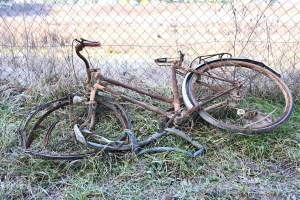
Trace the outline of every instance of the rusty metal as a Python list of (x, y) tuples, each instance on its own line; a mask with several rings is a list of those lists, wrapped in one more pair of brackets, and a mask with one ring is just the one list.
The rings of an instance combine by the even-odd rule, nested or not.
[[(88, 156), (93, 156), (98, 154), (101, 150), (113, 152), (120, 151), (128, 151), (133, 150), (137, 155), (141, 155), (145, 153), (165, 151), (177, 151), (185, 153), (190, 156), (194, 157), (198, 155), (199, 153), (204, 151), (204, 147), (195, 141), (194, 141), (185, 134), (174, 129), (170, 130), (171, 134), (177, 135), (187, 140), (193, 144), (197, 150), (194, 154), (177, 148), (165, 147), (157, 147), (153, 149), (141, 150), (141, 148), (149, 144), (155, 140), (167, 134), (166, 130), (152, 135), (148, 138), (143, 141), (137, 141), (130, 129), (124, 129), (125, 135), (127, 135), (129, 139), (128, 143), (122, 140), (112, 141), (88, 131), (79, 128), (83, 135), (97, 139), (101, 143), (97, 143), (86, 141), (86, 145), (95, 149), (86, 153), (72, 154), (56, 154), (46, 153), (34, 150), (30, 148), (30, 144), (26, 147), (24, 147), (24, 153), (26, 153), (42, 159), (61, 160), (75, 160), (84, 158)], [(60, 100), (65, 101), (58, 105), (51, 108), (44, 114), (42, 119), (35, 123), (33, 129), (35, 130), (46, 117), (52, 112), (56, 110), (65, 106), (69, 106), (72, 102), (72, 98), (68, 96)], [(22, 133), (25, 137), (23, 137), (24, 142), (27, 143), (26, 131), (27, 127), (35, 115), (39, 112), (45, 109), (52, 104), (53, 104), (57, 101), (53, 101), (44, 104), (38, 107), (33, 114), (29, 116)], [(47, 146), (50, 134), (57, 123), (58, 122), (54, 122), (49, 129), (44, 139), (44, 144)], [(108, 103), (99, 101), (99, 99), (95, 98), (97, 102), (107, 106), (107, 107), (111, 108), (114, 113), (119, 113), (115, 108), (110, 106)], [(106, 97), (102, 97), (105, 99), (109, 101)], [(124, 124), (124, 127), (129, 127)], [(103, 142), (105, 144), (100, 144)]]
[(59, 121), (56, 121), (53, 123), (52, 124), (46, 133), (44, 139), (44, 145), (46, 148), (47, 144), (48, 146), (49, 138), (55, 126), (58, 122)]
[(89, 68), (89, 64), (87, 60), (80, 52), (81, 51), (82, 51), (85, 46), (85, 44), (83, 43), (79, 43), (75, 46), (76, 54), (84, 61), (86, 68), (87, 80), (86, 78), (85, 84), (89, 84), (91, 80), (91, 71), (89, 71), (90, 67)]
[[(188, 110), (183, 112), (181, 108), (176, 74), (186, 74), (187, 72), (191, 72), (224, 81), (225, 79), (204, 74), (196, 70), (189, 68), (185, 68), (181, 66), (184, 58), (184, 54), (180, 52), (180, 57), (179, 61), (174, 61), (170, 62), (165, 59), (158, 61), (163, 63), (168, 62), (171, 68), (172, 76), (172, 85), (173, 99), (168, 98), (139, 88), (128, 85), (104, 76), (99, 73), (101, 69), (91, 69), (87, 60), (80, 52), (85, 46), (84, 41), (81, 41), (75, 46), (76, 54), (85, 62), (87, 78), (85, 84), (91, 83), (91, 73), (97, 73), (95, 77), (95, 83), (93, 87), (89, 89), (89, 92), (85, 95), (88, 99), (88, 101), (84, 103), (88, 104), (88, 113), (86, 118), (82, 124), (75, 130), (82, 131), (83, 137), (96, 137), (95, 139), (100, 142), (100, 144), (91, 143), (87, 141), (84, 143), (96, 149), (102, 149), (106, 151), (116, 151), (133, 150), (138, 156), (146, 152), (152, 152), (164, 150), (169, 150), (182, 151), (176, 148), (162, 147), (140, 151), (141, 147), (164, 135), (166, 130), (175, 135), (177, 135), (190, 142), (199, 149), (195, 154), (186, 153), (192, 156), (196, 156), (204, 151), (203, 146), (193, 140), (181, 131), (174, 129), (166, 129), (170, 123), (171, 123), (180, 115), (179, 119), (185, 116), (189, 117), (190, 113), (193, 112), (202, 106), (233, 90), (240, 86), (236, 86), (211, 98)], [(137, 142), (128, 125), (129, 118), (127, 117), (127, 113), (117, 102), (116, 104), (121, 111), (121, 115), (115, 108), (106, 103), (107, 99), (104, 98), (104, 102), (100, 103), (115, 113), (115, 116), (117, 116), (125, 129), (125, 133), (119, 141), (112, 142), (91, 132), (84, 131), (84, 127), (90, 122), (89, 128), (92, 129), (95, 123), (95, 119), (96, 107), (99, 102), (97, 95), (98, 90), (111, 94), (117, 99), (121, 99), (157, 113), (164, 117), (165, 122), (161, 122), (162, 128), (159, 133), (153, 135), (144, 141), (140, 142)], [(23, 136), (25, 134), (25, 151), (33, 155), (51, 159), (79, 159), (87, 155), (95, 154), (95, 151), (89, 152), (85, 154), (67, 155), (54, 155), (39, 153), (29, 149), (33, 137), (33, 133), (45, 118), (54, 111), (72, 103), (72, 98), (68, 97), (68, 101), (61, 104), (50, 109), (35, 123), (27, 136), (24, 128)], [(111, 88), (107, 87), (107, 83), (119, 86), (167, 103), (172, 104), (175, 112), (171, 112), (169, 113), (156, 107), (127, 96)], [(54, 122), (49, 128), (44, 138), (44, 143), (46, 147), (51, 133), (58, 122)], [(129, 143), (125, 143), (125, 138), (129, 138)], [(97, 46), (99, 43), (95, 43), (88, 46)], [(226, 80), (227, 82), (236, 83), (235, 81)], [(177, 71), (182, 69), (185, 73)], [(25, 126), (26, 127), (28, 125), (29, 121)], [(32, 118), (30, 116), (29, 122)]]
[[(210, 112), (206, 112), (204, 108), (200, 109), (197, 111), (203, 119), (216, 126), (220, 128), (235, 132), (252, 133), (262, 133), (270, 131), (275, 129), (279, 127), (286, 122), (289, 118), (292, 112), (292, 108), (293, 104), (292, 96), (290, 91), (286, 85), (273, 70), (271, 70), (263, 64), (259, 62), (246, 59), (237, 58), (227, 59), (208, 62), (208, 63), (198, 66), (199, 71), (208, 71), (217, 68), (235, 66), (240, 69), (244, 69), (253, 70), (253, 75), (246, 78), (251, 81), (260, 74), (272, 81), (274, 86), (277, 86), (285, 100), (285, 104), (283, 105), (282, 110), (279, 116), (271, 123), (267, 125), (261, 125), (258, 127), (245, 127), (237, 125), (223, 121), (214, 116), (210, 115)], [(190, 95), (193, 96), (191, 101), (192, 106), (197, 106), (199, 101), (194, 94)], [(239, 96), (237, 100), (233, 92), (230, 96), (234, 101), (244, 99), (244, 96)], [(244, 84), (243, 82), (240, 83), (244, 86), (247, 80), (244, 80)], [(194, 84), (189, 83), (192, 88)], [(243, 91), (237, 91), (237, 96), (238, 93)], [(239, 90), (243, 90), (242, 86)], [(193, 75), (189, 76), (194, 78)], [(206, 96), (210, 98), (210, 95)], [(191, 82), (192, 78), (189, 79)], [(260, 79), (257, 80), (259, 83)]]
[[(219, 59), (223, 59), (223, 56), (226, 55), (230, 58), (232, 57), (232, 55), (228, 53), (217, 53), (219, 54), (214, 54), (201, 56), (197, 57), (193, 60), (192, 61), (190, 64), (190, 67), (193, 66), (194, 62), (195, 63), (198, 65), (202, 63), (206, 62), (207, 59), (212, 59), (213, 57), (217, 57)], [(198, 62), (198, 63), (195, 62), (199, 61)]]
[(178, 86), (176, 74), (176, 69), (177, 65), (178, 65), (176, 61), (175, 60), (172, 64), (171, 70), (172, 74), (172, 84), (173, 98), (174, 98), (173, 100), (174, 110), (177, 111), (180, 109), (179, 94), (178, 90)]
[(90, 99), (88, 103), (89, 105), (89, 109), (88, 116), (86, 120), (80, 127), (84, 127), (89, 121), (90, 123), (90, 124), (89, 128), (92, 129), (94, 127), (95, 123), (95, 117), (96, 113), (97, 103), (95, 100), (95, 98), (97, 90), (96, 88), (93, 88), (90, 93), (89, 97)]
[(217, 94), (213, 97), (205, 101), (199, 103), (198, 101), (198, 105), (195, 106), (190, 109), (189, 109), (182, 114), (187, 115), (188, 115), (193, 112), (200, 108), (201, 108), (205, 105), (224, 95), (237, 88), (241, 87), (240, 83), (239, 85), (236, 86), (223, 92), (221, 92)]
[[(120, 82), (115, 80), (101, 75), (97, 75), (97, 78), (100, 78), (100, 80), (106, 81), (112, 84), (126, 88), (139, 93), (142, 94), (144, 94), (158, 100), (160, 100), (167, 103), (172, 104), (173, 102), (173, 100), (157, 94), (148, 92), (148, 91), (143, 90), (136, 87), (131, 86)], [(99, 85), (98, 88), (100, 89)]]
[(218, 88), (209, 84), (199, 80), (196, 80), (197, 83), (205, 86), (209, 88), (210, 89), (214, 90), (215, 91), (220, 91), (220, 88)]
[(224, 105), (228, 105), (229, 104), (229, 100), (227, 98), (227, 100), (214, 104), (211, 106), (207, 107), (202, 110), (207, 111), (208, 111), (215, 108), (222, 107)]
[[(48, 154), (29, 149), (34, 138), (33, 135), (42, 122), (53, 112), (59, 109), (73, 104), (73, 99), (77, 95), (70, 95), (66, 97), (46, 103), (37, 108), (29, 117), (25, 124), (22, 134), (24, 151), (29, 154), (47, 159), (80, 159), (86, 156), (97, 154), (101, 150), (114, 152), (117, 151), (126, 151), (131, 150), (138, 155), (151, 152), (170, 151), (180, 151), (194, 157), (200, 154), (204, 151), (204, 147), (180, 130), (167, 127), (172, 123), (182, 120), (189, 119), (192, 114), (199, 109), (202, 109), (205, 111), (231, 103), (227, 100), (217, 103), (205, 108), (203, 106), (237, 89), (242, 87), (242, 83), (229, 79), (217, 73), (213, 74), (206, 73), (202, 70), (182, 67), (184, 55), (181, 51), (179, 60), (157, 59), (156, 61), (164, 65), (170, 66), (172, 75), (172, 85), (173, 99), (168, 98), (136, 87), (131, 86), (104, 76), (100, 74), (100, 69), (91, 69), (87, 60), (80, 52), (86, 46), (100, 46), (99, 42), (92, 42), (81, 39), (75, 48), (77, 54), (85, 63), (87, 78), (85, 84), (91, 83), (91, 73), (96, 73), (95, 78), (95, 82), (92, 88), (88, 89), (85, 95), (87, 99), (82, 103), (88, 105), (88, 113), (85, 120), (79, 127), (75, 125), (76, 137), (82, 138), (81, 142), (96, 150), (80, 154), (69, 155), (63, 154)], [(205, 101), (199, 102), (191, 108), (187, 110), (181, 107), (178, 87), (177, 74), (181, 75), (189, 72), (209, 77), (215, 81), (219, 86), (215, 87), (199, 80), (195, 81), (206, 86), (210, 89), (217, 91), (224, 89), (220, 92), (215, 94)], [(126, 111), (118, 102), (119, 98), (161, 115), (159, 125), (160, 127), (159, 132), (154, 134), (145, 140), (138, 142), (131, 130), (131, 126), (130, 119)], [(103, 105), (115, 114), (124, 129), (124, 133), (119, 140), (114, 141), (109, 140), (104, 137), (85, 129), (89, 122), (89, 128), (92, 129), (95, 123), (97, 103)], [(164, 147), (158, 147), (142, 150), (142, 147), (161, 137), (169, 133), (180, 137), (191, 143), (198, 150), (193, 154), (176, 148)], [(168, 112), (146, 103), (127, 96), (107, 86), (107, 83), (122, 87), (150, 97), (173, 105), (173, 111)], [(49, 142), (50, 136), (58, 121), (54, 121), (50, 126), (44, 137), (44, 145), (47, 146)], [(36, 114), (43, 110), (47, 111), (35, 122), (27, 135), (27, 129)], [(218, 81), (225, 81), (233, 86), (226, 90)], [(198, 57), (199, 63), (203, 61), (206, 63), (206, 59), (217, 55), (210, 55), (205, 57)], [(113, 98), (98, 95), (99, 90), (109, 94), (113, 96)], [(89, 137), (99, 142), (100, 143), (90, 142)], [(221, 59), (226, 54), (217, 54)], [(192, 88), (192, 94), (195, 98), (194, 88)], [(49, 105), (59, 103), (52, 107)], [(218, 68), (221, 65), (216, 64)], [(179, 71), (178, 70), (184, 71), (184, 73)]]
[(162, 110), (157, 107), (151, 105), (144, 102), (142, 102), (127, 96), (120, 93), (110, 88), (106, 87), (104, 87), (96, 83), (94, 86), (96, 88), (113, 95), (117, 98), (119, 98), (126, 101), (130, 102), (144, 108), (148, 110), (150, 110), (157, 113), (162, 115), (166, 115), (166, 112)]
[(85, 120), (80, 126), (80, 128), (82, 128), (87, 125), (90, 121), (92, 114), (92, 110), (93, 104), (89, 104), (88, 107), (88, 114)]
[(210, 75), (212, 74), (208, 74), (201, 72), (201, 71), (190, 68), (186, 68), (181, 66), (176, 66), (177, 69), (180, 69), (185, 70), (189, 72), (193, 72), (193, 73), (205, 76), (216, 79), (216, 80), (220, 80), (226, 82), (232, 83), (233, 84), (237, 82), (226, 79), (214, 76)]
[[(32, 142), (33, 138), (34, 131), (35, 131), (43, 120), (45, 120), (48, 115), (52, 112), (58, 109), (59, 109), (65, 105), (73, 104), (71, 103), (73, 102), (70, 102), (63, 104), (60, 103), (51, 109), (49, 110), (39, 118), (37, 122), (35, 122), (33, 126), (29, 132), (28, 136), (25, 134), (24, 133), (26, 133), (25, 128), (23, 130), (24, 143), (24, 147), (27, 148), (29, 147)], [(33, 117), (39, 110), (36, 110), (29, 118), (26, 123), (25, 126), (26, 127), (28, 126), (30, 121), (31, 121)], [(56, 102), (59, 102), (61, 99), (53, 101), (52, 101), (47, 104), (42, 105), (39, 109), (42, 109), (48, 105), (48, 104)]]
[[(23, 146), (24, 152), (40, 158), (47, 159), (72, 160), (77, 159), (81, 159), (87, 156), (94, 155), (98, 154), (96, 150), (90, 151), (83, 154), (76, 154), (72, 155), (64, 154), (52, 154), (40, 152), (39, 152), (29, 148), (33, 140), (33, 134), (34, 132), (39, 126), (52, 112), (65, 106), (68, 106), (72, 104), (72, 98), (76, 95), (71, 95), (71, 97), (69, 96), (43, 104), (36, 108), (35, 109), (33, 113), (32, 111), (25, 124), (22, 133)], [(36, 114), (44, 110), (49, 109), (37, 120), (39, 121), (35, 122), (28, 135), (27, 134), (27, 130), (29, 125), (32, 121)], [(51, 126), (48, 130), (44, 139), (44, 144), (48, 142), (49, 136), (55, 126), (56, 122), (51, 124)], [(56, 105), (52, 107), (53, 108), (48, 109), (48, 106), (55, 104), (58, 102), (63, 102)], [(103, 102), (96, 100), (100, 103), (105, 105), (109, 107), (109, 105), (105, 102)], [(125, 122), (121, 124), (123, 124), (125, 128), (129, 128)], [(117, 113), (119, 112), (115, 111), (113, 112)]]

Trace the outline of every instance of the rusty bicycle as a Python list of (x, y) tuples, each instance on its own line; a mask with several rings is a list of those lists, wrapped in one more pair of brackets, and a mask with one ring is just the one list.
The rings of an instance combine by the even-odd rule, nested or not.
[[(171, 151), (181, 151), (195, 157), (204, 151), (204, 147), (182, 131), (170, 126), (175, 125), (180, 125), (188, 121), (195, 115), (200, 115), (204, 120), (217, 127), (233, 132), (239, 132), (247, 134), (269, 132), (283, 125), (291, 115), (293, 107), (293, 101), (291, 92), (275, 70), (260, 62), (244, 58), (234, 58), (228, 53), (200, 56), (194, 59), (189, 66), (183, 66), (184, 54), (179, 51), (179, 59), (159, 58), (154, 61), (159, 65), (169, 67), (171, 71), (173, 99), (147, 90), (131, 86), (103, 75), (100, 68), (91, 68), (88, 61), (80, 52), (86, 47), (100, 47), (101, 43), (82, 39), (74, 39), (77, 43), (75, 49), (77, 54), (85, 64), (87, 78), (85, 84), (87, 89), (84, 94), (71, 94), (65, 97), (45, 103), (34, 108), (26, 121), (21, 134), (24, 151), (32, 155), (48, 159), (80, 159), (90, 155), (94, 155), (102, 151), (116, 152), (132, 150), (138, 155), (150, 152)], [(127, 102), (159, 114), (158, 127), (157, 132), (140, 142), (134, 136), (130, 117), (122, 102)], [(167, 133), (178, 136), (188, 141), (197, 149), (194, 154), (177, 148), (165, 147), (142, 148)], [(172, 109), (165, 110), (136, 99), (114, 89), (111, 85), (128, 89), (171, 105)], [(177, 76), (184, 76), (181, 93), (178, 86)], [(108, 139), (108, 137), (119, 138), (114, 140)], [(75, 145), (74, 141), (79, 143), (84, 145)], [(61, 135), (60, 140), (55, 135)], [(98, 131), (93, 131), (96, 126)], [(105, 135), (106, 131), (111, 134)], [(71, 135), (75, 140), (70, 139)], [(111, 123), (107, 123), (108, 119)]]

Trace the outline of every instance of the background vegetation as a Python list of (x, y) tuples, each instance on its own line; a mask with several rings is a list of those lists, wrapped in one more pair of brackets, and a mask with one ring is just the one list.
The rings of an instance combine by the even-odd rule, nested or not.
[[(0, 199), (7, 199), (298, 199), (300, 195), (300, 177), (299, 88), (299, 1), (283, 1), (271, 3), (267, 1), (229, 1), (225, 4), (219, 2), (185, 3), (170, 3), (134, 5), (129, 3), (122, 4), (86, 3), (79, 0), (77, 4), (38, 2), (23, 3), (13, 2), (0, 3), (0, 116)], [(192, 138), (206, 146), (207, 152), (198, 158), (190, 158), (179, 152), (154, 154), (137, 157), (130, 152), (122, 154), (104, 154), (78, 161), (51, 161), (38, 159), (22, 153), (19, 142), (19, 129), (31, 109), (36, 105), (67, 94), (82, 91), (83, 85), (84, 68), (72, 52), (72, 39), (81, 37), (99, 41), (103, 44), (101, 49), (89, 49), (87, 54), (93, 67), (101, 67), (105, 74), (134, 85), (152, 86), (155, 90), (165, 93), (169, 93), (167, 69), (156, 66), (152, 59), (159, 57), (169, 57), (176, 56), (176, 51), (180, 49), (186, 52), (186, 66), (195, 56), (220, 52), (229, 52), (236, 56), (248, 57), (268, 64), (280, 72), (292, 91), (295, 99), (295, 108), (292, 116), (286, 125), (273, 132), (261, 135), (251, 135), (235, 134), (217, 129), (200, 120), (196, 124), (197, 130), (186, 130)], [(127, 106), (134, 123), (135, 134), (141, 138), (153, 133), (156, 129), (156, 116), (138, 108)], [(189, 150), (194, 150), (186, 142), (170, 136), (156, 141), (152, 146), (167, 145)]]

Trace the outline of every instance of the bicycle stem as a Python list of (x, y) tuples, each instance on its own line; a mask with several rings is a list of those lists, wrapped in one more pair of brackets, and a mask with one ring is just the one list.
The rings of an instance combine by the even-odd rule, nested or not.
[(86, 71), (87, 77), (85, 84), (85, 85), (90, 83), (91, 79), (91, 71), (88, 70), (90, 69), (89, 64), (85, 57), (82, 55), (81, 55), (80, 51), (82, 51), (85, 46), (85, 44), (83, 43), (78, 43), (75, 47), (76, 53), (84, 62), (86, 67)]

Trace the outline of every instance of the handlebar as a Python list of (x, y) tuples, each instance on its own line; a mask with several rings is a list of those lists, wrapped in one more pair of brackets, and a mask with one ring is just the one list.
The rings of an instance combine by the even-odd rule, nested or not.
[(85, 42), (84, 45), (85, 43), (85, 47), (98, 47), (99, 46), (100, 47), (101, 46), (100, 42)]
[(73, 39), (82, 45), (84, 45), (84, 47), (97, 47), (99, 46), (100, 48), (101, 44), (101, 43), (97, 41), (91, 41), (81, 38), (79, 39), (81, 40), (75, 39)]

